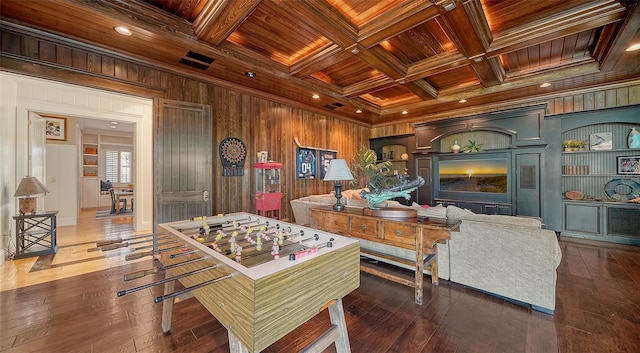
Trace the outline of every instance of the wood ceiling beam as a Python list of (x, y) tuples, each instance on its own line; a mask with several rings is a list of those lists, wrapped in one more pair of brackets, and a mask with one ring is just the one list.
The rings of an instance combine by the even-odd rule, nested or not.
[(456, 88), (439, 91), (439, 97), (433, 100), (427, 100), (402, 107), (397, 107), (385, 109), (382, 115), (392, 114), (396, 114), (400, 112), (404, 109), (410, 110), (412, 114), (416, 113), (415, 110), (422, 109), (427, 112), (429, 107), (448, 102), (456, 102), (463, 98), (468, 100), (472, 104), (476, 99), (486, 95), (512, 91), (515, 92), (520, 89), (530, 86), (538, 87), (541, 82), (562, 82), (562, 80), (599, 73), (598, 63), (594, 62), (584, 64), (556, 70), (550, 70), (540, 74), (512, 79), (507, 77), (502, 84), (490, 87), (485, 87), (478, 85), (471, 87)]
[(366, 94), (370, 94), (377, 91), (396, 86), (397, 84), (396, 82), (387, 77), (380, 77), (374, 79), (364, 80), (354, 84), (348, 86), (343, 88), (343, 93), (345, 97), (354, 98)]
[(325, 1), (295, 1), (279, 0), (283, 6), (288, 6), (292, 13), (297, 14), (299, 18), (304, 19), (305, 24), (343, 48), (349, 47), (355, 44), (357, 40), (357, 29), (344, 16), (339, 13)]
[(472, 70), (473, 70), (479, 81), (484, 87), (489, 87), (501, 84), (505, 78), (505, 71), (498, 58), (478, 57), (470, 60)]
[(538, 44), (562, 37), (600, 27), (621, 20), (624, 16), (625, 9), (616, 0), (609, 0), (605, 2), (601, 1), (587, 3), (563, 12), (550, 19), (547, 18), (543, 21), (528, 23), (509, 29), (507, 33), (499, 33), (494, 35), (494, 39), (487, 52), (487, 57), (492, 57), (522, 49)]
[(428, 100), (436, 98), (438, 95), (438, 90), (436, 89), (425, 80), (417, 80), (409, 82), (402, 85), (423, 100)]
[(457, 0), (455, 9), (448, 11), (443, 8), (441, 18), (447, 32), (459, 51), (468, 58), (473, 58), (484, 54), (488, 48), (492, 40), (492, 35), (479, 0), (472, 0), (462, 5), (461, 0)]
[(440, 15), (440, 9), (429, 1), (405, 1), (402, 5), (395, 8), (384, 15), (377, 18), (364, 25), (359, 29), (358, 36), (358, 40), (359, 44), (366, 48), (370, 48), (389, 38), (412, 28)]
[[(640, 43), (640, 5), (636, 2), (630, 2), (630, 9), (626, 19), (622, 25), (622, 30), (615, 31), (615, 37), (611, 45), (606, 48), (602, 48), (602, 54), (595, 57), (603, 57), (601, 64), (601, 70), (606, 71), (632, 72), (638, 70), (640, 65), (640, 60), (638, 60), (638, 51), (627, 52), (626, 49), (631, 43)], [(600, 42), (596, 48), (597, 55), (601, 45)]]
[(406, 73), (406, 67), (396, 58), (391, 55), (385, 50), (379, 46), (371, 49), (369, 49), (358, 45), (350, 49), (352, 53), (356, 51), (355, 55), (361, 60), (378, 71), (388, 76), (394, 81), (405, 77)]
[(436, 74), (443, 71), (446, 71), (457, 68), (462, 66), (469, 65), (468, 59), (458, 52), (449, 52), (436, 55), (420, 61), (408, 66), (407, 68), (406, 81), (412, 81)]
[(353, 55), (344, 51), (345, 50), (332, 42), (314, 53), (303, 58), (290, 66), (290, 74), (299, 78), (304, 78), (333, 65)]
[(260, 4), (261, 0), (209, 0), (206, 4), (202, 11), (194, 21), (193, 26), (195, 33), (199, 39), (207, 42), (214, 46), (216, 46), (225, 41), (228, 36), (250, 16), (258, 5)]

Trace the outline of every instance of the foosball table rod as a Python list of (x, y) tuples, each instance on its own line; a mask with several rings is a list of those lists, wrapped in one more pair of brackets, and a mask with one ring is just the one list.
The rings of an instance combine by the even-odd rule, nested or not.
[(218, 263), (210, 266), (208, 266), (200, 269), (187, 272), (160, 280), (143, 285), (136, 287), (124, 290), (117, 292), (117, 296), (120, 297), (140, 290), (149, 288), (158, 285), (173, 281), (195, 274), (218, 268), (219, 267)]

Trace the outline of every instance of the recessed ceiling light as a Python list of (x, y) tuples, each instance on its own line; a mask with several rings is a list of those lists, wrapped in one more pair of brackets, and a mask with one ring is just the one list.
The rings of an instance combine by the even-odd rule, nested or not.
[(402, 113), (404, 115), (408, 114), (408, 111), (407, 110), (403, 110)]
[(362, 113), (362, 110), (361, 109), (357, 109), (355, 112), (358, 114)]
[(111, 125), (110, 128), (115, 129), (118, 127), (114, 125)]
[(466, 103), (467, 101), (467, 100), (463, 98), (464, 99), (459, 100), (459, 103)]
[(547, 82), (544, 83), (539, 86), (539, 87), (543, 88), (551, 86), (551, 84)]
[(313, 94), (312, 97), (314, 99), (318, 99), (321, 97), (317, 94)]
[(118, 123), (117, 121), (111, 121), (110, 124), (115, 125), (119, 124)]
[(637, 44), (634, 44), (630, 46), (625, 50), (627, 51), (632, 51), (639, 50), (640, 48), (640, 43), (635, 43)]
[(116, 32), (122, 35), (129, 36), (133, 35), (132, 34), (131, 30), (126, 27), (122, 26), (117, 26), (113, 28)]
[(245, 76), (249, 77), (250, 78), (254, 78), (256, 75), (256, 73), (250, 71), (246, 71), (248, 72), (245, 72)]

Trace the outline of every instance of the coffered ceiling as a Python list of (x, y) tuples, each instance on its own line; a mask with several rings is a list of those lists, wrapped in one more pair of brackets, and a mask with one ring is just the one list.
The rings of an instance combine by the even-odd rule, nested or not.
[[(632, 44), (640, 44), (640, 8), (635, 1), (601, 0), (315, 0), (144, 0), (59, 0), (55, 1), (1, 1), (0, 12), (4, 20), (24, 24), (89, 43), (144, 61), (189, 74), (310, 106), (367, 124), (378, 125), (423, 118), (460, 108), (523, 101), (530, 97), (549, 97), (560, 93), (640, 80), (640, 51), (624, 51)], [(117, 26), (127, 26), (133, 33), (122, 37), (112, 29)], [(551, 83), (549, 87), (538, 87), (545, 82)]]

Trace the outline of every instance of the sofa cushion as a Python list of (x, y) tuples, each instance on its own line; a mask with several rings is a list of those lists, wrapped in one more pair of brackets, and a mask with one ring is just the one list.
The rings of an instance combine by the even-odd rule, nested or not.
[(453, 219), (456, 220), (460, 220), (465, 219), (466, 216), (475, 214), (473, 212), (467, 209), (463, 209), (456, 206), (450, 205), (446, 207), (446, 214), (447, 218)]
[(335, 197), (328, 195), (311, 195), (307, 197), (309, 202), (325, 204), (335, 204), (337, 201)]
[(539, 229), (543, 226), (540, 218), (530, 217), (499, 215), (476, 214), (471, 211), (454, 206), (447, 206), (447, 217), (456, 220), (468, 220), (498, 224), (512, 225), (516, 226), (537, 228)]

